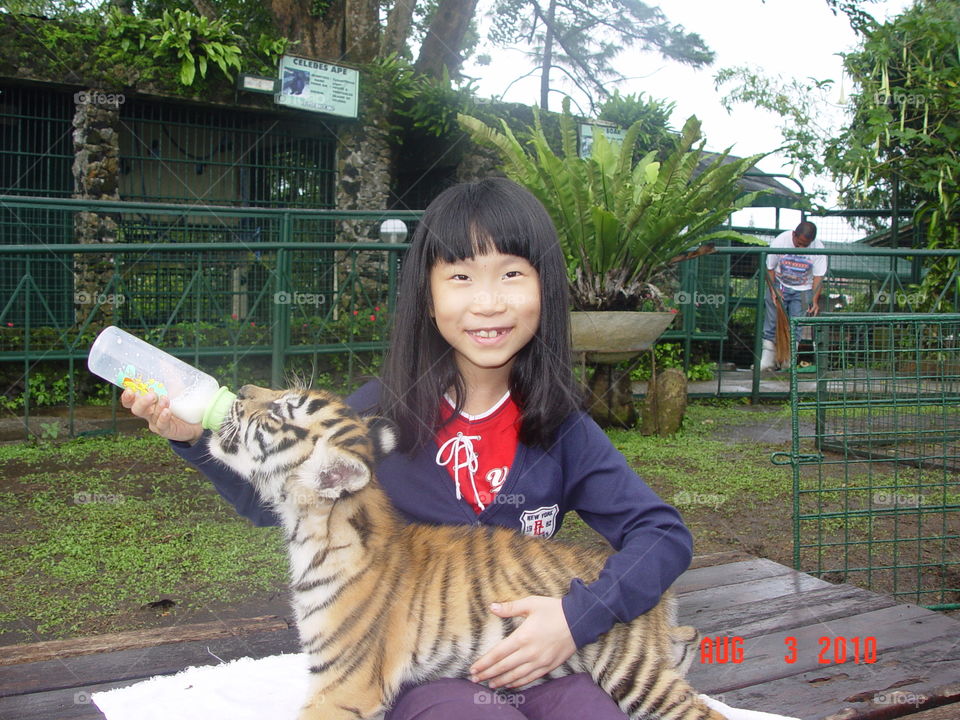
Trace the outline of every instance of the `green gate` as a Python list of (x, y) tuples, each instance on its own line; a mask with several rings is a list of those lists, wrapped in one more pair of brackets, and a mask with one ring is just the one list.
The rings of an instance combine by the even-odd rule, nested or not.
[(794, 345), (791, 379), (793, 430), (792, 453), (774, 458), (774, 462), (787, 462), (793, 466), (794, 567), (833, 582), (848, 582), (935, 609), (960, 609), (960, 315), (866, 315), (846, 314), (794, 319), (790, 322)]

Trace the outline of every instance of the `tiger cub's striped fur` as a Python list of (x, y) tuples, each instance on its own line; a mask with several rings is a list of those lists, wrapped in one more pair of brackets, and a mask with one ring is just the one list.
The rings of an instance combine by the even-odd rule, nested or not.
[[(283, 520), (289, 552), (293, 606), (304, 652), (309, 655), (311, 676), (309, 693), (300, 720), (379, 718), (404, 683), (444, 677), (467, 677), (469, 664), (516, 627), (514, 619), (502, 620), (488, 611), (490, 603), (537, 595), (563, 597), (573, 576), (593, 582), (605, 562), (605, 552), (525, 536), (501, 527), (409, 525), (399, 519), (371, 472), (378, 458), (392, 449), (394, 435), (384, 420), (361, 418), (334, 396), (320, 391), (271, 391), (246, 385), (210, 444), (211, 453), (250, 481)], [(551, 676), (588, 671), (631, 718), (662, 718), (666, 720), (724, 720), (704, 704), (683, 678), (683, 656), (696, 642), (696, 630), (674, 627), (675, 603), (668, 593), (656, 607), (628, 624), (618, 624), (598, 641), (579, 650)]]

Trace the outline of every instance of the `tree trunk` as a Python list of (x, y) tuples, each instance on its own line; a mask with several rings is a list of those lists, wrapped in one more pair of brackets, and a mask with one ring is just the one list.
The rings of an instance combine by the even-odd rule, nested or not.
[(332, 0), (320, 15), (311, 15), (312, 0), (270, 0), (268, 6), (278, 32), (295, 43), (293, 53), (307, 57), (330, 61), (343, 61), (360, 64), (374, 60), (379, 49), (379, 28), (378, 5), (374, 0)]
[(380, 57), (386, 57), (392, 53), (399, 53), (404, 49), (412, 27), (412, 19), (415, 6), (415, 0), (396, 0), (396, 1), (388, 16), (386, 29), (381, 40)]
[(344, 39), (345, 45), (342, 56), (346, 61), (358, 64), (370, 63), (377, 58), (381, 43), (381, 29), (379, 13), (379, 3), (375, 0), (346, 0), (345, 25)]
[(343, 52), (344, 14), (344, 0), (333, 0), (322, 16), (314, 16), (310, 15), (311, 0), (270, 0), (268, 7), (274, 19), (275, 25), (279, 33), (293, 42), (292, 52), (305, 57), (330, 60), (339, 60)]
[(210, 0), (192, 0), (194, 7), (198, 14), (210, 20), (215, 20), (219, 17), (216, 9)]
[(444, 66), (452, 77), (458, 74), (463, 59), (460, 52), (466, 32), (475, 12), (477, 0), (439, 0), (438, 8), (422, 44), (420, 54), (414, 66), (417, 72), (438, 78), (442, 76)]
[(546, 19), (545, 20), (545, 33), (543, 57), (541, 71), (540, 94), (540, 106), (542, 110), (548, 111), (550, 82), (550, 73), (552, 66), (552, 53), (554, 34), (554, 23), (556, 8), (556, 0), (550, 0)]

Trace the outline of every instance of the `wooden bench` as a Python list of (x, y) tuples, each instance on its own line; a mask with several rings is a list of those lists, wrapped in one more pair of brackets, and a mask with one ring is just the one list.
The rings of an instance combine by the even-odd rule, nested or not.
[[(872, 720), (910, 716), (910, 720), (960, 720), (960, 621), (848, 585), (833, 585), (779, 564), (739, 553), (700, 556), (674, 586), (680, 601), (680, 621), (698, 626), (706, 641), (688, 676), (695, 687), (730, 705), (794, 716), (807, 720)], [(299, 651), (296, 632), (284, 618), (266, 617), (3, 648), (0, 652), (0, 720), (77, 720), (104, 717), (89, 699), (90, 692), (125, 686), (152, 676), (175, 673), (191, 665), (207, 665), (247, 656), (258, 657)], [(870, 662), (873, 644), (867, 638), (876, 639), (875, 662)]]

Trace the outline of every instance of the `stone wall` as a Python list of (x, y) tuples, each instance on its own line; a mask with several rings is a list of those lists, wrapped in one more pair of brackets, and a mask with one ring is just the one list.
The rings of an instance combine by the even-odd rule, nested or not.
[[(73, 169), (75, 198), (90, 200), (119, 200), (119, 112), (124, 96), (92, 88), (75, 94), (75, 113), (73, 121), (74, 160)], [(96, 324), (111, 324), (117, 304), (103, 299), (119, 297), (118, 289), (110, 286), (114, 276), (115, 260), (113, 256), (101, 254), (75, 254), (74, 260), (76, 321), (83, 324), (100, 303), (100, 309), (96, 316)], [(118, 241), (119, 217), (108, 214), (89, 212), (78, 212), (74, 218), (75, 242), (85, 244), (112, 243)]]

